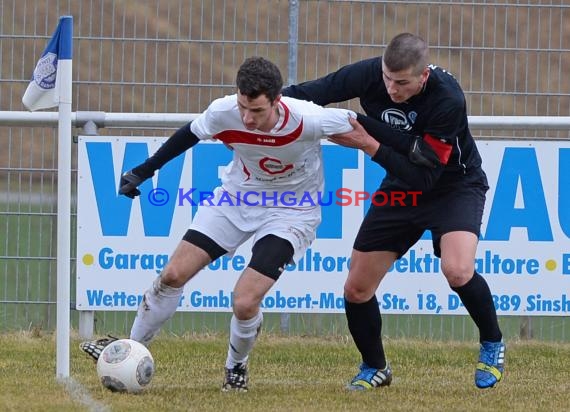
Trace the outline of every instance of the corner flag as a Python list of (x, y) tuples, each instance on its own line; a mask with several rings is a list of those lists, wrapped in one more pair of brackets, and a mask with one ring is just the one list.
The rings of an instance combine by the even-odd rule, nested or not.
[[(59, 23), (48, 44), (37, 63), (31, 80), (22, 98), (22, 102), (27, 109), (31, 111), (55, 107), (60, 103), (60, 99), (64, 97), (60, 92), (60, 87), (65, 83), (71, 83), (71, 77), (69, 79), (63, 79), (61, 73), (61, 65), (71, 64), (72, 54), (72, 42), (73, 16), (63, 16), (59, 18)], [(70, 70), (64, 70), (67, 72), (71, 75)]]
[(72, 99), (72, 54), (73, 16), (61, 16), (57, 28), (37, 64), (34, 70), (32, 79), (22, 99), (23, 104), (31, 111), (48, 108), (58, 107), (58, 151), (57, 218), (57, 291), (56, 377), (60, 379), (69, 379), (70, 343), (70, 258), (71, 243), (70, 236), (71, 199), (71, 167), (72, 115), (71, 111)]

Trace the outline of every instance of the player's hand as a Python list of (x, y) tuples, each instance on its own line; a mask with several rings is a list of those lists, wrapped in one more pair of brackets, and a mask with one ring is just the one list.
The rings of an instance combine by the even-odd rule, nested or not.
[(133, 199), (141, 194), (140, 189), (139, 191), (138, 186), (146, 180), (146, 178), (141, 177), (136, 174), (131, 170), (124, 173), (121, 177), (119, 187), (119, 193)]
[(370, 136), (364, 128), (356, 119), (349, 117), (349, 121), (353, 128), (353, 130), (345, 133), (332, 135), (327, 139), (342, 146), (360, 149), (372, 157), (377, 152), (380, 145), (372, 136)]

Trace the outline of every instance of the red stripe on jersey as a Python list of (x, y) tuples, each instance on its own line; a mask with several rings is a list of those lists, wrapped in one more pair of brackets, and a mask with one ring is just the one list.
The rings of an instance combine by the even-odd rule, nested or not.
[(282, 107), (284, 111), (284, 117), (282, 125), (279, 127), (278, 131), (280, 131), (286, 126), (289, 119), (290, 113), (290, 112), (287, 106), (281, 101), (279, 101), (279, 102)]
[(243, 159), (242, 162), (243, 170), (244, 174), (248, 177), (244, 180), (247, 181), (250, 179), (251, 175), (251, 174), (244, 163), (243, 164)]
[(432, 136), (428, 134), (424, 134), (424, 141), (429, 144), (429, 145), (434, 151), (437, 155), (440, 161), (444, 165), (446, 165), (448, 161), (452, 151), (452, 145), (446, 142)]
[(299, 138), (303, 130), (303, 121), (301, 121), (298, 127), (290, 133), (285, 135), (266, 135), (238, 130), (225, 130), (212, 137), (227, 144), (237, 143), (259, 145), (266, 146), (283, 146), (288, 144)]

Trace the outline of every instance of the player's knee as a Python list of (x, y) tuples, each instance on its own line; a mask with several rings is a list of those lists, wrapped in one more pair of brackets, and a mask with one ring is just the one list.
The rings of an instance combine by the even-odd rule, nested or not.
[(176, 265), (172, 264), (168, 264), (164, 269), (160, 275), (162, 283), (168, 286), (176, 288), (182, 287), (186, 283), (189, 278), (188, 274), (183, 273)]
[(448, 282), (451, 287), (458, 287), (462, 286), (468, 282), (473, 275), (474, 271), (474, 267), (472, 263), (466, 262), (457, 261), (455, 262), (450, 262), (442, 263), (442, 271)]
[(251, 299), (245, 296), (234, 296), (233, 305), (233, 312), (237, 319), (241, 320), (245, 320), (253, 318), (257, 313), (259, 309), (259, 304)]
[(371, 291), (366, 288), (362, 288), (357, 285), (347, 282), (344, 286), (344, 295), (345, 299), (352, 303), (363, 303), (369, 301), (375, 292), (375, 290)]

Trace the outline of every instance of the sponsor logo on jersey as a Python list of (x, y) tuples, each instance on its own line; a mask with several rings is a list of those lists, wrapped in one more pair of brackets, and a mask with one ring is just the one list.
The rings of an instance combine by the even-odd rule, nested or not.
[(272, 175), (284, 173), (293, 168), (293, 164), (283, 164), (279, 159), (268, 157), (264, 157), (266, 158), (261, 159), (259, 163), (261, 169), (268, 173)]
[(383, 111), (381, 115), (381, 120), (388, 124), (395, 129), (407, 131), (411, 130), (411, 125), (407, 118), (405, 113), (403, 111), (396, 109), (388, 109)]

